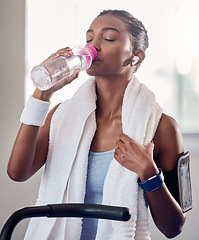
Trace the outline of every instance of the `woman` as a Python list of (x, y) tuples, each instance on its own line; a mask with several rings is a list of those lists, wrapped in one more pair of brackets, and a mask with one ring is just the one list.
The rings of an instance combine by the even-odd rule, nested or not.
[[(185, 218), (178, 202), (178, 195), (171, 185), (165, 186), (168, 181), (167, 174), (175, 170), (178, 158), (184, 151), (182, 136), (175, 120), (163, 113), (156, 102), (152, 93), (143, 85), (138, 82), (134, 74), (145, 57), (145, 51), (148, 46), (148, 40), (147, 33), (142, 23), (125, 11), (109, 10), (103, 12), (95, 18), (87, 32), (87, 44), (95, 47), (98, 52), (98, 57), (87, 71), (88, 75), (93, 76), (80, 88), (72, 99), (61, 104), (52, 109), (46, 118), (44, 126), (40, 122), (44, 121), (51, 96), (58, 90), (78, 77), (79, 70), (75, 71), (72, 75), (46, 91), (35, 90), (31, 99), (31, 107), (26, 105), (26, 109), (21, 119), (22, 123), (14, 145), (8, 166), (8, 173), (11, 178), (17, 181), (26, 181), (46, 163), (45, 170), (39, 193), (38, 204), (66, 202), (84, 202), (128, 206), (132, 212), (132, 217), (129, 223), (108, 222), (100, 220), (98, 225), (94, 222), (89, 230), (90, 224), (85, 218), (81, 227), (81, 220), (66, 219), (36, 222), (32, 219), (26, 239), (38, 238), (42, 235), (42, 239), (65, 239), (88, 239), (118, 239), (122, 236), (126, 239), (150, 239), (148, 228), (147, 207), (148, 203), (155, 224), (163, 234), (170, 239), (181, 233)], [(65, 48), (51, 55), (49, 59), (73, 54), (71, 48)], [(145, 189), (149, 180), (153, 184), (149, 189)], [(161, 177), (161, 168), (165, 175), (165, 183)], [(176, 183), (176, 177), (168, 180)], [(152, 182), (150, 177), (155, 178), (158, 182)], [(31, 119), (27, 115), (27, 111), (31, 114)], [(32, 116), (33, 111), (36, 116)]]

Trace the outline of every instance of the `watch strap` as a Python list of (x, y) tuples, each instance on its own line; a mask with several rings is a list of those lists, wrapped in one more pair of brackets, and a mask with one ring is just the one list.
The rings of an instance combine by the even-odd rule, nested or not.
[(138, 182), (138, 183), (143, 190), (151, 192), (156, 190), (157, 189), (161, 187), (164, 181), (164, 176), (162, 171), (159, 167), (159, 172), (158, 174), (151, 177), (145, 181), (143, 182), (142, 183), (139, 177)]

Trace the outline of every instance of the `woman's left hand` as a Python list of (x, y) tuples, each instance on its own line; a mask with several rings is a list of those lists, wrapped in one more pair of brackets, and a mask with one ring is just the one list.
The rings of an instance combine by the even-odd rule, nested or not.
[(123, 166), (132, 171), (137, 173), (142, 181), (144, 181), (153, 175), (158, 173), (158, 169), (153, 159), (154, 142), (150, 142), (145, 146), (141, 144), (140, 144), (126, 135), (126, 134), (122, 133), (119, 139), (116, 143), (117, 147), (114, 155), (115, 159)]

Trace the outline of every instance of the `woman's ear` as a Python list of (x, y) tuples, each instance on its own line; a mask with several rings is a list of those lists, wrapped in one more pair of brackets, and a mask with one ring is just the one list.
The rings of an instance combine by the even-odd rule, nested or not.
[(141, 63), (145, 58), (145, 52), (141, 49), (137, 49), (139, 50), (133, 51), (133, 53), (132, 64), (137, 66), (138, 65), (142, 64)]

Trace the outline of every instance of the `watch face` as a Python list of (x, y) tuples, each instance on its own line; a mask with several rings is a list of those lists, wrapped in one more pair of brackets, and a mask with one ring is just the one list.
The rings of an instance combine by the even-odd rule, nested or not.
[(191, 185), (190, 166), (190, 161), (189, 154), (187, 151), (187, 153), (183, 155), (179, 158), (178, 165), (178, 175), (179, 189), (180, 201), (182, 210), (185, 212), (191, 209), (192, 207), (192, 194)]

